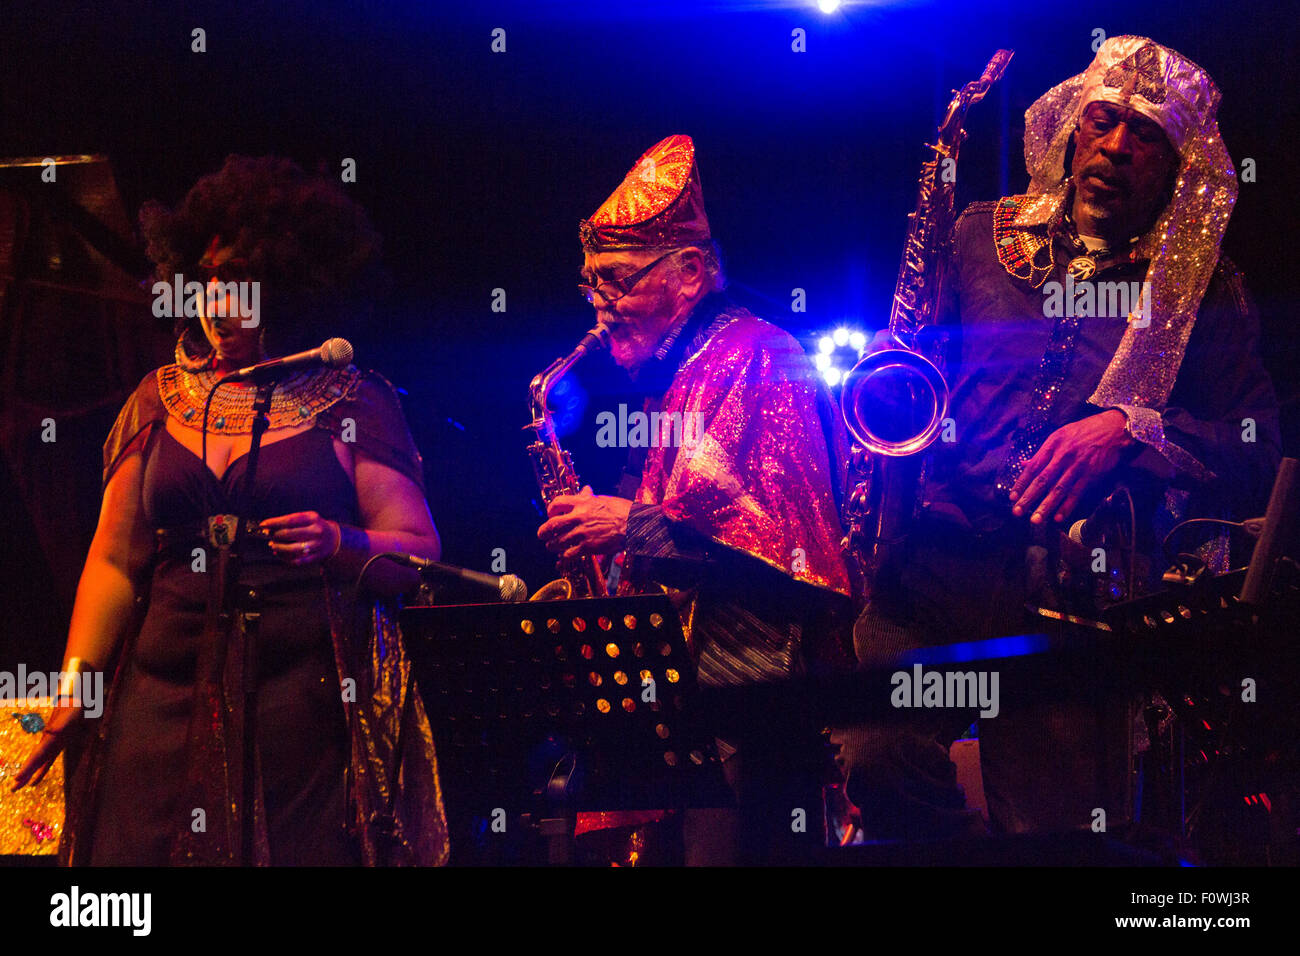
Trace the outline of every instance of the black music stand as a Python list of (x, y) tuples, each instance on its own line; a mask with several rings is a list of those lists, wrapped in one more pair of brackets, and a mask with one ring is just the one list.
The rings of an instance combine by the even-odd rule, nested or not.
[(727, 806), (733, 803), (713, 747), (713, 738), (694, 715), (697, 692), (693, 665), (677, 616), (665, 594), (632, 597), (406, 608), (400, 616), (416, 680), (433, 728), (456, 862), (541, 862), (534, 819), (549, 842), (545, 857), (555, 863), (569, 860), (575, 812)]

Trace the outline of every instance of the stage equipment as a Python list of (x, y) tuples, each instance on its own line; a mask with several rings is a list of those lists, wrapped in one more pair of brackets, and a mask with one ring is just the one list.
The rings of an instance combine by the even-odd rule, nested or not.
[(683, 809), (732, 804), (708, 733), (695, 717), (695, 668), (684, 641), (679, 620), (665, 594), (620, 598), (600, 597), (562, 602), (409, 607), (399, 616), (419, 690), (434, 731), (456, 863), (569, 862), (576, 813)]

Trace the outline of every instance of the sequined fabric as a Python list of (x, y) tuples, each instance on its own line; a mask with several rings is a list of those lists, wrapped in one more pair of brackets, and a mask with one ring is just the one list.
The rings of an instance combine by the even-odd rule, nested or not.
[(1012, 446), (997, 476), (996, 487), (1001, 493), (1008, 494), (1022, 472), (1024, 466), (1037, 452), (1042, 443), (1054, 428), (1052, 413), (1064, 381), (1071, 368), (1078, 336), (1080, 318), (1063, 311), (1062, 315), (1057, 317), (1037, 375), (1025, 417), (1012, 436)]
[[(0, 714), (0, 855), (22, 855), (33, 856), (52, 855), (57, 852), (64, 824), (63, 757), (59, 756), (40, 783), (11, 793), (12, 780), (42, 739), (41, 730), (53, 711), (53, 701), (47, 698), (8, 701)], [(38, 720), (33, 720), (27, 715), (35, 715)]]
[(1078, 118), (1089, 102), (1100, 100), (1132, 107), (1160, 124), (1180, 153), (1181, 163), (1172, 199), (1152, 230), (1138, 243), (1137, 256), (1150, 262), (1146, 278), (1151, 288), (1151, 324), (1131, 322), (1090, 401), (1101, 407), (1136, 406), (1157, 409), (1164, 405), (1175, 382), (1198, 309), (1218, 259), (1220, 244), (1237, 195), (1236, 172), (1221, 139), (1215, 117), (1220, 96), (1209, 76), (1191, 61), (1145, 38), (1126, 36), (1107, 39), (1088, 70), (1060, 84), (1041, 96), (1026, 112), (1025, 159), (1031, 178), (1029, 193), (1038, 200), (1026, 203), (1015, 221), (1021, 226), (1041, 225), (1057, 215), (1066, 192), (1062, 184), (1066, 148)]
[[(394, 612), (380, 604), (356, 604), (352, 594), (333, 586), (326, 591), (340, 684), (351, 679), (357, 690), (355, 701), (344, 700), (352, 748), (351, 762), (353, 827), (360, 835), (365, 865), (443, 865), (450, 857), (450, 846), (431, 726), (414, 684), (409, 660)], [(364, 643), (348, 635), (366, 635)]]
[(688, 136), (678, 134), (667, 137), (648, 150), (629, 171), (622, 182), (591, 217), (580, 223), (580, 239), (585, 250), (594, 253), (628, 249), (669, 247), (710, 241), (709, 226), (703, 203), (700, 176), (695, 162), (693, 140)]
[(818, 413), (818, 385), (812, 365), (794, 338), (743, 310), (735, 309), (728, 321), (685, 361), (662, 399), (661, 410), (697, 423), (694, 442), (677, 447), (653, 447), (647, 457), (636, 503), (661, 505), (664, 515), (732, 548), (758, 559), (798, 580), (847, 596), (850, 584), (839, 550), (841, 531), (832, 491), (834, 478)]

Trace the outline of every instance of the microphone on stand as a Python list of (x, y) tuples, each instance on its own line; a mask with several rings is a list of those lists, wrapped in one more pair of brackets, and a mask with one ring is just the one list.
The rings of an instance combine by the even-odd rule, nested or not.
[(1103, 500), (1100, 504), (1087, 518), (1076, 521), (1069, 529), (1068, 536), (1074, 542), (1090, 549), (1100, 546), (1109, 533), (1117, 529), (1116, 523), (1119, 519), (1128, 517), (1129, 506), (1127, 489), (1121, 488)]
[[(1133, 598), (1136, 583), (1136, 542), (1137, 532), (1134, 505), (1131, 492), (1126, 486), (1121, 485), (1098, 506), (1087, 518), (1075, 522), (1069, 529), (1068, 536), (1071, 541), (1089, 551), (1094, 551), (1099, 548), (1120, 550), (1121, 555), (1126, 549), (1128, 554), (1127, 569), (1119, 568), (1120, 579), (1108, 582), (1109, 597), (1116, 600)], [(1122, 528), (1127, 528), (1128, 540), (1127, 547), (1119, 536)]]
[(397, 562), (419, 570), (421, 574), (438, 574), (463, 580), (496, 591), (504, 602), (521, 602), (527, 599), (527, 587), (524, 581), (516, 575), (508, 574), (500, 576), (479, 572), (418, 557), (413, 555), (392, 553), (390, 557)]
[(345, 339), (336, 337), (325, 341), (320, 347), (291, 355), (265, 361), (233, 371), (221, 379), (221, 383), (250, 380), (260, 385), (305, 368), (321, 365), (332, 368), (344, 368), (352, 362), (354, 355), (353, 346)]

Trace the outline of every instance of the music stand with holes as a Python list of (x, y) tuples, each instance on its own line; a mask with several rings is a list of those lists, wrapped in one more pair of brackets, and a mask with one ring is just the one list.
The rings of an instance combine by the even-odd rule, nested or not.
[(698, 688), (680, 622), (665, 594), (630, 597), (404, 608), (400, 617), (418, 688), (433, 728), (455, 862), (540, 862), (528, 820), (541, 820), (550, 837), (549, 859), (566, 860), (573, 836), (572, 816), (579, 811), (661, 810), (733, 805), (709, 733), (695, 715)]

